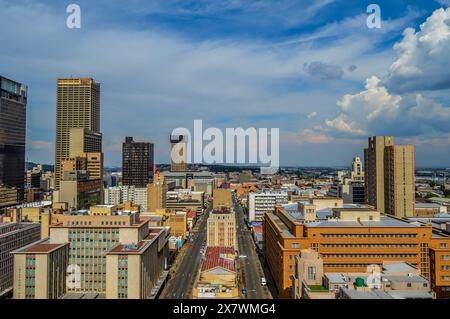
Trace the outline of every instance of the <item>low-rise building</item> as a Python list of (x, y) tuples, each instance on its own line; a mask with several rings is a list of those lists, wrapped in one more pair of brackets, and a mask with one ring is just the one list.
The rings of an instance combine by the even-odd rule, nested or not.
[(193, 299), (208, 299), (212, 298), (227, 299), (239, 299), (239, 294), (236, 267), (236, 257), (234, 249), (230, 247), (208, 247), (205, 253), (205, 257), (196, 281), (193, 291)]

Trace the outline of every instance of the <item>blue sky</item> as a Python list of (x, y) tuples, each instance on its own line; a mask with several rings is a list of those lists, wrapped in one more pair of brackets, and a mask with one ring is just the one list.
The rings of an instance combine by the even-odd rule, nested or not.
[[(194, 119), (202, 119), (205, 127), (280, 127), (280, 161), (282, 165), (348, 165), (354, 155), (361, 155), (368, 135), (391, 134), (399, 137), (398, 142), (416, 144), (416, 166), (450, 166), (450, 70), (446, 62), (450, 47), (450, 11), (438, 10), (449, 5), (446, 0), (433, 1), (293, 0), (222, 0), (142, 0), (120, 1), (107, 0), (71, 1), (80, 5), (82, 12), (82, 29), (72, 31), (66, 27), (66, 8), (70, 1), (0, 0), (0, 30), (6, 30), (8, 44), (0, 46), (0, 74), (27, 84), (29, 88), (27, 157), (30, 161), (53, 163), (54, 149), (56, 78), (73, 76), (92, 76), (102, 84), (102, 127), (106, 165), (121, 165), (121, 143), (126, 135), (155, 142), (156, 162), (168, 162), (168, 136), (174, 127), (192, 128)], [(382, 14), (382, 29), (367, 29), (367, 5), (374, 2), (380, 5)]]

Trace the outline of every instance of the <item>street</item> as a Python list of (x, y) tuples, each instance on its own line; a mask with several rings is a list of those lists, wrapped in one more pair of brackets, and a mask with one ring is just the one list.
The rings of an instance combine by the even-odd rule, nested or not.
[(239, 254), (247, 257), (238, 259), (238, 263), (240, 270), (240, 288), (246, 288), (247, 292), (246, 298), (251, 299), (265, 299), (272, 298), (271, 294), (267, 286), (261, 286), (261, 278), (265, 276), (260, 261), (259, 257), (256, 251), (256, 247), (253, 240), (251, 231), (247, 227), (244, 217), (244, 213), (240, 205), (235, 198), (233, 198), (237, 222), (237, 234)]
[(160, 298), (163, 299), (187, 299), (191, 298), (192, 291), (195, 279), (200, 262), (200, 251), (203, 243), (206, 239), (206, 223), (211, 207), (208, 207), (203, 215), (197, 224), (198, 231), (193, 236), (193, 241), (192, 246), (182, 248), (185, 249), (184, 254), (177, 257), (177, 260), (181, 258), (181, 264), (176, 270), (176, 272), (169, 281)]

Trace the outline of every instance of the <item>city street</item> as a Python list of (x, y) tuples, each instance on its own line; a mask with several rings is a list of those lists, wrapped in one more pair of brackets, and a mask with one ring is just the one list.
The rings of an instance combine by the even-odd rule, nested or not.
[(247, 296), (243, 296), (244, 298), (253, 299), (265, 299), (272, 298), (271, 294), (267, 286), (261, 286), (261, 278), (265, 276), (260, 261), (259, 257), (256, 251), (256, 247), (253, 240), (251, 231), (247, 227), (244, 217), (244, 213), (242, 208), (235, 198), (233, 198), (237, 222), (237, 234), (239, 254), (246, 257), (240, 259), (238, 263), (240, 270), (240, 289), (245, 288), (247, 291)]
[(211, 207), (209, 205), (193, 230), (198, 229), (193, 235), (193, 242), (190, 246), (185, 246), (180, 254), (177, 258), (177, 260), (180, 264), (175, 273), (168, 282), (167, 286), (161, 295), (161, 299), (190, 299), (195, 279), (200, 263), (200, 251), (203, 243), (206, 239), (206, 223)]

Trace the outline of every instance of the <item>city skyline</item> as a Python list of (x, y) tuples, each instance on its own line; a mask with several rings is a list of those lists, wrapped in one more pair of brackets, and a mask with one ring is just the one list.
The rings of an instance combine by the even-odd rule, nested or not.
[[(168, 163), (170, 146), (166, 136), (177, 126), (190, 127), (195, 119), (201, 118), (208, 127), (280, 127), (280, 166), (347, 166), (353, 156), (363, 156), (362, 149), (369, 135), (394, 135), (399, 144), (415, 144), (417, 167), (449, 167), (450, 137), (447, 124), (450, 118), (448, 70), (438, 67), (445, 59), (445, 50), (450, 43), (449, 28), (445, 21), (450, 15), (450, 10), (437, 10), (441, 5), (437, 2), (410, 1), (408, 6), (401, 1), (393, 4), (381, 0), (383, 24), (381, 30), (370, 30), (365, 26), (367, 5), (354, 6), (338, 1), (286, 1), (276, 8), (263, 1), (244, 6), (240, 1), (225, 1), (221, 6), (204, 0), (197, 3), (176, 1), (147, 3), (138, 1), (125, 7), (117, 3), (78, 1), (82, 11), (83, 25), (78, 31), (65, 27), (65, 6), (42, 0), (39, 5), (23, 1), (12, 2), (1, 0), (0, 26), (7, 26), (11, 21), (22, 26), (12, 31), (12, 38), (30, 40), (10, 43), (13, 55), (2, 51), (2, 75), (29, 86), (27, 129), (27, 160), (33, 162), (53, 164), (55, 135), (56, 78), (81, 76), (94, 78), (102, 84), (102, 126), (106, 166), (119, 166), (121, 161), (121, 143), (125, 136), (132, 136), (155, 144), (155, 163)], [(31, 26), (28, 17), (37, 15), (42, 17), (38, 25)], [(410, 76), (406, 71), (416, 68), (421, 76)], [(418, 44), (419, 36), (431, 39), (429, 43)], [(39, 46), (36, 41), (47, 42), (51, 37), (54, 44)], [(432, 53), (436, 55), (426, 63), (421, 60)], [(254, 21), (269, 17), (270, 21), (258, 23)], [(242, 19), (246, 14), (255, 19)], [(132, 58), (121, 59), (126, 54)]]

